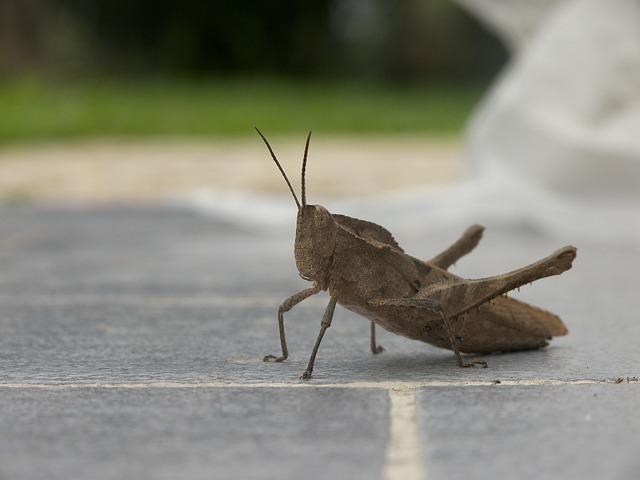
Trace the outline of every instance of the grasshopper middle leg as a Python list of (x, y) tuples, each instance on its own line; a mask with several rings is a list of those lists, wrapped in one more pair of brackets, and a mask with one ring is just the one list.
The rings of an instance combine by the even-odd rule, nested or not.
[(337, 302), (337, 297), (330, 297), (330, 300), (321, 321), (321, 327), (310, 357), (307, 367), (305, 371), (299, 379), (306, 380), (311, 378), (316, 356), (325, 331), (330, 327)]
[(378, 354), (383, 352), (386, 350), (382, 346), (377, 344), (376, 340), (375, 327), (375, 322), (371, 321), (370, 324), (370, 348), (372, 353), (374, 354)]

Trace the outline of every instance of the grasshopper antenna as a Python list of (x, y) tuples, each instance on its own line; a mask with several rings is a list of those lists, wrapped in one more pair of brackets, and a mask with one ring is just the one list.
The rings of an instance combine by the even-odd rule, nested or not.
[(306, 206), (306, 184), (305, 177), (307, 160), (309, 144), (310, 143), (311, 131), (310, 131), (307, 137), (305, 147), (302, 167), (301, 180), (301, 189), (302, 207)]
[[(276, 157), (276, 156), (267, 140), (257, 127), (254, 126), (254, 128), (260, 136), (266, 145), (269, 151), (272, 158), (276, 164), (281, 173), (285, 180), (293, 196), (297, 206), (300, 210), (301, 205), (287, 176), (284, 170), (279, 162)], [(303, 206), (305, 201), (304, 184), (304, 171), (305, 167), (303, 163), (303, 183), (302, 190)], [(306, 149), (305, 152), (305, 158), (304, 163), (306, 163)], [(308, 146), (308, 139), (307, 141), (307, 148)]]

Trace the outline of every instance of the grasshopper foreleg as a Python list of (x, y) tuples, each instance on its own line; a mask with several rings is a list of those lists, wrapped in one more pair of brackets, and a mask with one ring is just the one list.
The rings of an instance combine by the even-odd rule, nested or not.
[(266, 355), (262, 360), (266, 362), (268, 361), (283, 362), (288, 356), (288, 351), (285, 337), (284, 322), (284, 313), (292, 309), (293, 307), (307, 298), (317, 293), (322, 289), (315, 283), (313, 286), (298, 292), (285, 300), (280, 306), (278, 310), (278, 322), (280, 342), (281, 344), (282, 355), (278, 357), (274, 355)]

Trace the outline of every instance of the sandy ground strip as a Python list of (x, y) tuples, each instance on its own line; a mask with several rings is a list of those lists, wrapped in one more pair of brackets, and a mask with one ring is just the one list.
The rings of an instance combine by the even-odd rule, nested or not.
[[(8, 146), (0, 149), (0, 202), (9, 203), (153, 203), (203, 190), (228, 191), (249, 191), (255, 193), (286, 194), (287, 190), (265, 147), (257, 136), (216, 139), (104, 139), (45, 144)], [(409, 135), (359, 137), (318, 135), (311, 140), (307, 187), (310, 194), (338, 196), (362, 196), (422, 185), (445, 184), (455, 180), (463, 174), (462, 147), (460, 139)], [(300, 168), (305, 136), (275, 136), (269, 140), (297, 190), (299, 182)]]

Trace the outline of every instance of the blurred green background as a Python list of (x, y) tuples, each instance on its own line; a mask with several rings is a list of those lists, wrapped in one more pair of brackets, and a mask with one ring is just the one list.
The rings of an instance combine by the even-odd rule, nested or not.
[(98, 136), (189, 135), (233, 135), (250, 133), (254, 123), (273, 133), (323, 132), (358, 133), (415, 133), (458, 134), (468, 115), (508, 56), (501, 44), (470, 15), (450, 0), (225, 0), (219, 1), (187, 0), (0, 0), (0, 143)]

